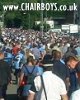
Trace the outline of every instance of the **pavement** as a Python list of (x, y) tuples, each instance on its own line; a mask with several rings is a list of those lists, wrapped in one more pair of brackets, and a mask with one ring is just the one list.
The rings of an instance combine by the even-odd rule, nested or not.
[(15, 85), (15, 78), (13, 74), (12, 77), (13, 83), (8, 85), (7, 94), (7, 100), (17, 100), (17, 94), (16, 96), (17, 91), (17, 87), (18, 87), (16, 83)]

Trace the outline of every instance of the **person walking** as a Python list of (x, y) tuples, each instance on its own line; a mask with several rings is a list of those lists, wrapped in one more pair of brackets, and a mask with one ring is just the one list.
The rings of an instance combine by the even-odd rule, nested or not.
[(9, 64), (5, 61), (4, 60), (4, 53), (0, 52), (0, 100), (5, 100), (6, 98), (6, 93), (7, 87), (9, 83), (10, 81), (11, 83), (11, 70)]
[(66, 58), (65, 61), (66, 65), (68, 66), (70, 70), (72, 70), (71, 74), (70, 75), (70, 94), (76, 90), (80, 87), (80, 62), (76, 56), (70, 56)]
[(53, 73), (52, 74), (52, 70), (53, 66), (49, 66), (51, 65), (49, 62), (49, 65), (48, 63), (46, 67), (45, 65), (45, 71), (41, 76), (37, 76), (34, 80), (34, 82), (31, 89), (30, 88), (29, 93), (28, 100), (34, 100), (35, 97), (35, 100), (68, 100), (68, 99), (65, 83), (64, 84), (63, 80)]

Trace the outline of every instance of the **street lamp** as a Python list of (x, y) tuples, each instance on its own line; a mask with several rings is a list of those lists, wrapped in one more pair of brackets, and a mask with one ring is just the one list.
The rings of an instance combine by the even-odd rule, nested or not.
[[(44, 30), (43, 21), (43, 10), (41, 10), (41, 33), (43, 38), (43, 28)], [(43, 0), (41, 0), (41, 3), (43, 3)]]
[(3, 26), (4, 28), (4, 18), (6, 11), (3, 11), (2, 18)]
[[(28, 21), (28, 29), (30, 29), (31, 28), (30, 23), (31, 23), (30, 18), (30, 13), (28, 13), (28, 18), (29, 18)], [(27, 13), (24, 12), (23, 14), (26, 15)]]
[(30, 25), (30, 13), (28, 14), (29, 18), (29, 30), (31, 28)]
[[(46, 23), (47, 21), (47, 9), (46, 11)], [(46, 24), (46, 33), (47, 31), (47, 22)], [(46, 0), (45, 0), (45, 4), (46, 2)]]

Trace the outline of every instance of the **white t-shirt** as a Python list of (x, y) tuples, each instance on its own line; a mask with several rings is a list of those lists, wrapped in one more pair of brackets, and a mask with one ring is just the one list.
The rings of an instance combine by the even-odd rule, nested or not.
[(80, 89), (72, 93), (70, 100), (80, 100)]
[[(65, 84), (62, 79), (61, 79), (50, 71), (47, 71), (43, 73), (43, 78), (44, 82), (47, 95), (47, 99), (50, 100), (61, 100), (61, 96), (59, 95), (63, 95), (67, 94), (67, 93), (66, 89)], [(36, 100), (46, 100), (45, 97), (44, 91), (42, 87), (41, 78), (40, 76), (39, 76), (35, 78), (34, 82), (36, 90), (37, 91), (39, 91), (37, 93)]]

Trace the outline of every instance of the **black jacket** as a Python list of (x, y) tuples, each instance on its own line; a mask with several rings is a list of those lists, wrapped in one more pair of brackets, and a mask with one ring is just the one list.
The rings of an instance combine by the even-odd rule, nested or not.
[(0, 60), (0, 86), (5, 84), (9, 84), (8, 83), (11, 79), (11, 70), (9, 64), (3, 60)]
[(68, 76), (69, 78), (69, 71), (68, 67), (59, 60), (55, 60), (54, 62), (53, 60), (53, 73), (57, 75), (62, 79), (65, 81)]

